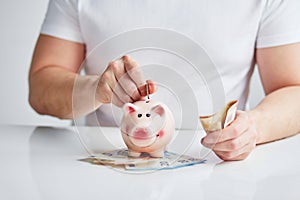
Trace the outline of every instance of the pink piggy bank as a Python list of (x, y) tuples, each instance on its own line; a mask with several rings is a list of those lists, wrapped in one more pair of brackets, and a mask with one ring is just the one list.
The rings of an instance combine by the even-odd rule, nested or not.
[(174, 121), (173, 116), (167, 106), (159, 102), (151, 100), (145, 101), (138, 101), (134, 103), (126, 103), (123, 107), (124, 114), (122, 119), (121, 126), (121, 130), (124, 141), (128, 148), (128, 156), (133, 157), (139, 157), (143, 153), (148, 153), (152, 157), (163, 157), (166, 146), (172, 138), (174, 131)]

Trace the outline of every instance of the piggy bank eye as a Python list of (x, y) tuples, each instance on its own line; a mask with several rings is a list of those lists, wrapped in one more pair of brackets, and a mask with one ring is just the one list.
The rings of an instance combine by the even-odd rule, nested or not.
[(150, 117), (151, 115), (152, 114), (148, 113), (147, 112), (146, 117)]
[(139, 119), (140, 118), (142, 117), (142, 114), (139, 114), (137, 115)]

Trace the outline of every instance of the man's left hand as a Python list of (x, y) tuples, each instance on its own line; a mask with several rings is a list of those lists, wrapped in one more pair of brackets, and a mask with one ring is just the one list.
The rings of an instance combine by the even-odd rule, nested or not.
[(248, 112), (242, 111), (237, 111), (236, 118), (230, 125), (219, 131), (209, 133), (203, 138), (201, 142), (204, 146), (213, 150), (217, 156), (226, 161), (242, 160), (248, 157), (248, 156), (256, 146), (258, 135), (254, 121)]

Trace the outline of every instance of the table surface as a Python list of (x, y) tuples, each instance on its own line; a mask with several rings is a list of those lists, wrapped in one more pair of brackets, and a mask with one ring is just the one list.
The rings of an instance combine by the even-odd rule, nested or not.
[(16, 199), (29, 200), (44, 199), (54, 200), (105, 199), (198, 199), (240, 199), (300, 199), (300, 162), (298, 158), (300, 151), (300, 135), (263, 145), (257, 147), (247, 160), (235, 162), (223, 162), (215, 156), (212, 152), (200, 145), (200, 140), (204, 133), (200, 130), (181, 130), (176, 132), (176, 136), (169, 146), (169, 150), (207, 159), (206, 163), (173, 170), (163, 170), (144, 173), (135, 173), (118, 170), (104, 166), (88, 164), (77, 160), (89, 156), (90, 154), (125, 147), (119, 130), (115, 128), (85, 127), (45, 127), (2, 125), (0, 129), (0, 199), (7, 200)]

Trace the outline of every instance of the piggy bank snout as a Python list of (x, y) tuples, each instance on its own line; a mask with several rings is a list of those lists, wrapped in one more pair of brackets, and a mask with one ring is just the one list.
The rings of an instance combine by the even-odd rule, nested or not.
[(151, 130), (150, 130), (147, 128), (137, 128), (133, 131), (132, 135), (134, 138), (145, 139), (146, 139), (152, 136)]

